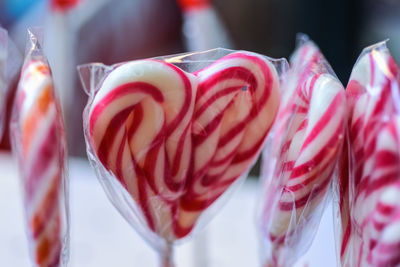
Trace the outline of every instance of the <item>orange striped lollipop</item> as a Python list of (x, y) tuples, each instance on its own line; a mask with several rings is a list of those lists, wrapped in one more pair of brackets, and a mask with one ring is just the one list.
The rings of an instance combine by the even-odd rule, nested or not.
[(66, 214), (64, 198), (64, 187), (65, 139), (62, 119), (59, 105), (54, 95), (53, 82), (50, 69), (47, 63), (41, 60), (27, 61), (22, 71), (16, 98), (16, 103), (14, 108), (13, 133), (13, 147), (18, 159), (22, 179), (26, 217), (27, 217), (28, 236), (31, 254), (33, 257), (34, 265), (40, 267), (49, 267), (62, 266), (62, 257), (65, 247)]

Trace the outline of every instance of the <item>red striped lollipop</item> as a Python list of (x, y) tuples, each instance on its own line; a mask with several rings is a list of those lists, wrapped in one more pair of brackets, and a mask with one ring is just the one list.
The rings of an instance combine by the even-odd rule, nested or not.
[[(326, 73), (326, 68), (323, 67), (322, 56), (318, 49), (312, 42), (308, 42), (296, 52), (287, 79), (284, 89), (283, 103), (278, 114), (279, 119), (274, 126), (274, 144), (280, 145), (280, 149), (276, 153), (277, 157), (275, 170), (268, 182), (270, 188), (267, 192), (268, 196), (263, 210), (263, 228), (268, 230), (267, 236), (271, 244), (271, 250), (267, 260), (274, 266), (284, 266), (294, 261), (299, 250), (304, 251), (303, 247), (299, 248), (301, 237), (307, 230), (322, 204), (336, 164), (343, 140), (344, 132), (346, 107), (345, 94), (342, 86), (336, 78)], [(266, 166), (270, 162), (264, 162)], [(307, 53), (311, 57), (306, 57)]]
[(193, 129), (194, 169), (189, 182), (187, 191), (182, 199), (178, 225), (178, 235), (182, 236), (187, 234), (193, 227), (199, 215), (217, 199), (235, 181), (247, 170), (256, 158), (275, 118), (279, 103), (279, 81), (277, 73), (273, 65), (262, 56), (247, 52), (236, 52), (222, 58), (206, 68), (195, 73), (199, 80), (195, 109), (193, 117)]
[(353, 243), (354, 266), (373, 266), (368, 258), (371, 251), (379, 240), (379, 233), (385, 229), (377, 229), (373, 224), (372, 217), (377, 214), (379, 208), (378, 204), (382, 195), (399, 181), (399, 145), (397, 117), (398, 112), (399, 80), (399, 70), (395, 62), (384, 45), (379, 44), (366, 50), (353, 69), (350, 81), (347, 88), (350, 110), (349, 130), (353, 161), (351, 183), (354, 193), (351, 199), (352, 224), (354, 229)]
[(17, 118), (13, 125), (13, 146), (19, 161), (19, 165), (23, 181), (25, 209), (28, 222), (28, 233), (31, 251), (34, 258), (34, 266), (47, 267), (61, 266), (62, 258), (67, 240), (65, 236), (66, 224), (66, 215), (64, 199), (64, 184), (63, 180), (65, 155), (65, 140), (62, 117), (58, 103), (55, 98), (52, 78), (49, 66), (44, 61), (34, 60), (25, 64), (22, 71), (18, 89), (14, 114)]
[(164, 239), (170, 242), (188, 235), (195, 225), (200, 215), (239, 177), (249, 168), (259, 152), (275, 116), (279, 102), (278, 75), (272, 64), (262, 56), (246, 52), (237, 52), (222, 58), (194, 75), (185, 72), (171, 64), (154, 60), (143, 60), (126, 63), (115, 68), (105, 77), (90, 106), (88, 134), (93, 151), (103, 165), (125, 188), (138, 205), (149, 228)]

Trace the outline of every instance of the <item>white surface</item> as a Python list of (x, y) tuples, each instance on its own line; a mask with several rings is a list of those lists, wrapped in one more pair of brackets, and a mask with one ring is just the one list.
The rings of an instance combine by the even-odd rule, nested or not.
[[(72, 159), (69, 166), (70, 170), (71, 236), (71, 258), (69, 267), (123, 267), (142, 266), (147, 267), (158, 266), (158, 259), (156, 253), (136, 233), (122, 218), (109, 202), (88, 163), (84, 160)], [(254, 214), (257, 183), (253, 181), (247, 181), (213, 220), (196, 238), (177, 247), (175, 253), (175, 259), (178, 267), (221, 267), (225, 266), (234, 267), (254, 267), (259, 266), (258, 243), (254, 226)], [(19, 182), (14, 163), (9, 154), (0, 153), (0, 169), (2, 174), (0, 178), (0, 241), (0, 266), (23, 267), (29, 266), (25, 236)], [(331, 207), (327, 207), (318, 233), (311, 249), (296, 266), (326, 267), (335, 266), (334, 243)]]

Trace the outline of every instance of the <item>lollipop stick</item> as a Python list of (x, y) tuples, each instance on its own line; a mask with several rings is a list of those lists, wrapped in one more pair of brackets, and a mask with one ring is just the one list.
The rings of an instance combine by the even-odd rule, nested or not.
[(173, 264), (173, 250), (172, 243), (168, 242), (164, 251), (161, 256), (161, 267), (172, 267), (176, 266)]
[(208, 232), (207, 230), (197, 237), (193, 245), (193, 266), (198, 267), (207, 267), (208, 265), (208, 256), (207, 249), (209, 240), (208, 236)]

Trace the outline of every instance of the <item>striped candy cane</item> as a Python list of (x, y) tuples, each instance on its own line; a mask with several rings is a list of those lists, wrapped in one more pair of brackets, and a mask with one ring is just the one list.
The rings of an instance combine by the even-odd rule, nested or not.
[(140, 207), (149, 228), (165, 239), (171, 241), (175, 239), (173, 228), (177, 206), (177, 199), (182, 195), (191, 166), (192, 145), (191, 138), (192, 116), (194, 105), (195, 90), (197, 85), (193, 76), (186, 73), (174, 66), (160, 61), (152, 60), (142, 60), (123, 64), (117, 67), (106, 77), (94, 98), (89, 111), (89, 128), (90, 142), (98, 158), (107, 170), (113, 173)]
[(201, 212), (211, 205), (235, 181), (247, 170), (256, 158), (275, 118), (279, 103), (279, 80), (276, 70), (270, 62), (257, 54), (246, 52), (236, 52), (222, 58), (208, 67), (196, 73), (199, 83), (193, 120), (194, 169), (189, 182), (187, 191), (182, 199), (178, 227), (182, 236), (190, 232)]
[(44, 61), (34, 60), (25, 64), (21, 74), (17, 95), (16, 105), (14, 109), (14, 116), (18, 116), (13, 125), (13, 146), (18, 158), (23, 181), (25, 209), (28, 222), (28, 233), (30, 246), (35, 266), (46, 267), (62, 266), (62, 254), (66, 244), (65, 235), (66, 224), (65, 195), (63, 178), (64, 172), (65, 152), (65, 139), (61, 112), (58, 103), (55, 98), (52, 78), (49, 66)]
[(385, 47), (379, 45), (369, 49), (358, 61), (353, 70), (347, 90), (350, 110), (349, 126), (350, 140), (353, 160), (351, 178), (350, 182), (354, 192), (351, 201), (352, 224), (354, 229), (353, 239), (353, 266), (374, 266), (368, 258), (370, 253), (374, 248), (379, 235), (375, 228), (371, 225), (373, 216), (377, 214), (379, 200), (384, 193), (399, 180), (398, 152), (399, 150), (397, 128), (394, 117), (398, 109), (395, 98), (399, 95), (398, 78), (399, 72), (396, 64)]

